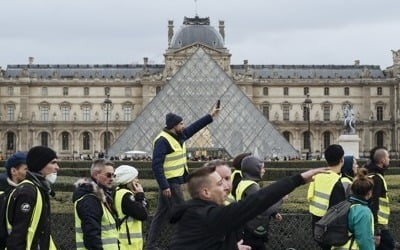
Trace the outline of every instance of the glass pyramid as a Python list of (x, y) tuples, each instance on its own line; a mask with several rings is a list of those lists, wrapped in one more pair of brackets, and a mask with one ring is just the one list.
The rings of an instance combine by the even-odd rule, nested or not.
[[(243, 92), (221, 68), (203, 49), (199, 48), (164, 87), (143, 110), (109, 149), (109, 156), (121, 154), (126, 151), (137, 150), (152, 152), (152, 144), (154, 139), (165, 126), (165, 115), (170, 112), (176, 113), (183, 117), (185, 125), (187, 125), (210, 112), (216, 101), (220, 99), (222, 109), (214, 121), (186, 142), (188, 151), (196, 151), (203, 155), (212, 152), (219, 152), (232, 157), (243, 152), (258, 152), (259, 157), (266, 159), (276, 156), (280, 157), (287, 156), (293, 157), (298, 156), (298, 152), (287, 141), (270, 123)], [(215, 156), (222, 157), (220, 154)]]

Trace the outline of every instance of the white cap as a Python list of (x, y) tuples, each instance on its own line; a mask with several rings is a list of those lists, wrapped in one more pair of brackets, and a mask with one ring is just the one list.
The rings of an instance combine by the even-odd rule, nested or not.
[(126, 184), (130, 182), (138, 176), (138, 170), (132, 166), (126, 165), (122, 165), (118, 167), (117, 167), (114, 173), (116, 175), (115, 179), (115, 183), (118, 185), (122, 184)]

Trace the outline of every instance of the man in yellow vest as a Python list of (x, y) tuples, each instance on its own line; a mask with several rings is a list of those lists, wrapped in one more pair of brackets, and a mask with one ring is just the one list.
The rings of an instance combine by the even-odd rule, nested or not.
[[(314, 177), (314, 181), (310, 183), (308, 191), (307, 198), (310, 203), (309, 210), (312, 216), (312, 232), (314, 231), (315, 223), (322, 218), (330, 207), (333, 206), (346, 199), (346, 193), (343, 185), (340, 179), (341, 177), (341, 171), (344, 161), (344, 150), (339, 144), (332, 144), (325, 149), (324, 156), (330, 170), (328, 174), (319, 174)], [(332, 248), (329, 245), (320, 244), (321, 248), (327, 250)]]
[(147, 250), (157, 249), (156, 242), (160, 237), (162, 229), (169, 218), (171, 208), (175, 205), (180, 204), (184, 202), (181, 186), (185, 181), (188, 171), (185, 141), (187, 140), (200, 130), (212, 122), (214, 117), (218, 114), (220, 108), (215, 105), (211, 113), (206, 115), (185, 128), (182, 117), (172, 113), (166, 114), (166, 126), (162, 132), (155, 138), (153, 146), (154, 146), (152, 164), (153, 173), (159, 186), (159, 195), (157, 205), (157, 209), (150, 226), (146, 246)]
[(25, 180), (19, 183), (11, 195), (7, 208), (7, 227), (9, 234), (7, 241), (7, 249), (56, 249), (51, 236), (50, 223), (50, 199), (49, 194), (53, 193), (50, 186), (56, 181), (57, 173), (59, 169), (56, 153), (52, 149), (42, 146), (36, 146), (29, 150), (26, 161), (28, 169)]
[(373, 160), (367, 167), (369, 175), (373, 180), (374, 184), (371, 201), (369, 206), (374, 216), (375, 233), (375, 237), (378, 243), (376, 249), (379, 250), (394, 249), (395, 245), (394, 240), (390, 233), (388, 225), (389, 225), (389, 221), (390, 211), (387, 184), (384, 177), (384, 172), (388, 169), (390, 161), (388, 152), (385, 148), (376, 149), (373, 155)]
[(118, 250), (118, 232), (116, 226), (116, 220), (117, 216), (115, 212), (112, 208), (112, 198), (111, 191), (115, 177), (113, 163), (104, 159), (98, 159), (92, 163), (91, 170), (91, 178), (86, 178), (80, 179), (75, 183), (76, 189), (73, 195), (75, 219), (75, 229), (76, 249), (99, 249)]

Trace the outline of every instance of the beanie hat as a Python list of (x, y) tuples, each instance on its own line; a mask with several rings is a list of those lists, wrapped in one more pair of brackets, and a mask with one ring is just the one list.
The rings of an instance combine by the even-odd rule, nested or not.
[(132, 166), (126, 165), (120, 165), (122, 166), (117, 167), (114, 173), (116, 177), (115, 178), (115, 182), (117, 185), (126, 184), (130, 182), (138, 176), (138, 170)]
[(50, 162), (57, 157), (56, 152), (51, 149), (47, 147), (41, 146), (37, 146), (30, 149), (27, 155), (27, 160), (26, 160), (28, 167), (29, 171), (35, 172), (39, 172), (42, 169)]
[(325, 156), (325, 158), (329, 166), (337, 165), (344, 154), (344, 151), (341, 145), (336, 144), (332, 144), (327, 147), (324, 154)]
[(11, 169), (13, 167), (17, 167), (17, 166), (22, 164), (26, 164), (26, 160), (27, 156), (26, 153), (22, 152), (16, 152), (6, 161), (5, 166), (6, 169)]
[(259, 158), (252, 156), (247, 156), (242, 160), (241, 167), (242, 175), (244, 178), (252, 180), (257, 182), (261, 180), (261, 175), (260, 177), (261, 170), (263, 166), (263, 160), (262, 162)]
[(166, 127), (167, 129), (171, 129), (182, 121), (183, 119), (182, 117), (173, 113), (168, 113), (166, 116)]
[(238, 155), (233, 159), (232, 166), (237, 170), (241, 170), (241, 166), (242, 160), (246, 157), (251, 155), (251, 153), (242, 153)]
[(344, 163), (341, 169), (341, 173), (345, 175), (350, 177), (354, 177), (353, 167), (354, 157), (351, 155), (347, 155), (345, 156), (344, 157)]

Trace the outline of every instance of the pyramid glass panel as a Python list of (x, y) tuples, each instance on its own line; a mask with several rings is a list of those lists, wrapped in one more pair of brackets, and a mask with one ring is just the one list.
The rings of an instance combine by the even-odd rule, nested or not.
[(221, 100), (221, 111), (213, 122), (186, 142), (188, 151), (196, 151), (203, 155), (218, 152), (232, 157), (243, 152), (252, 152), (257, 149), (259, 156), (266, 159), (275, 156), (286, 156), (295, 157), (299, 154), (272, 125), (254, 105), (251, 101), (221, 68), (203, 49), (200, 47), (144, 109), (109, 149), (109, 155), (119, 155), (126, 151), (137, 150), (152, 152), (153, 140), (165, 126), (165, 117), (167, 113), (172, 112), (178, 114), (184, 118), (184, 123), (188, 125), (211, 111), (212, 107), (218, 99)]

